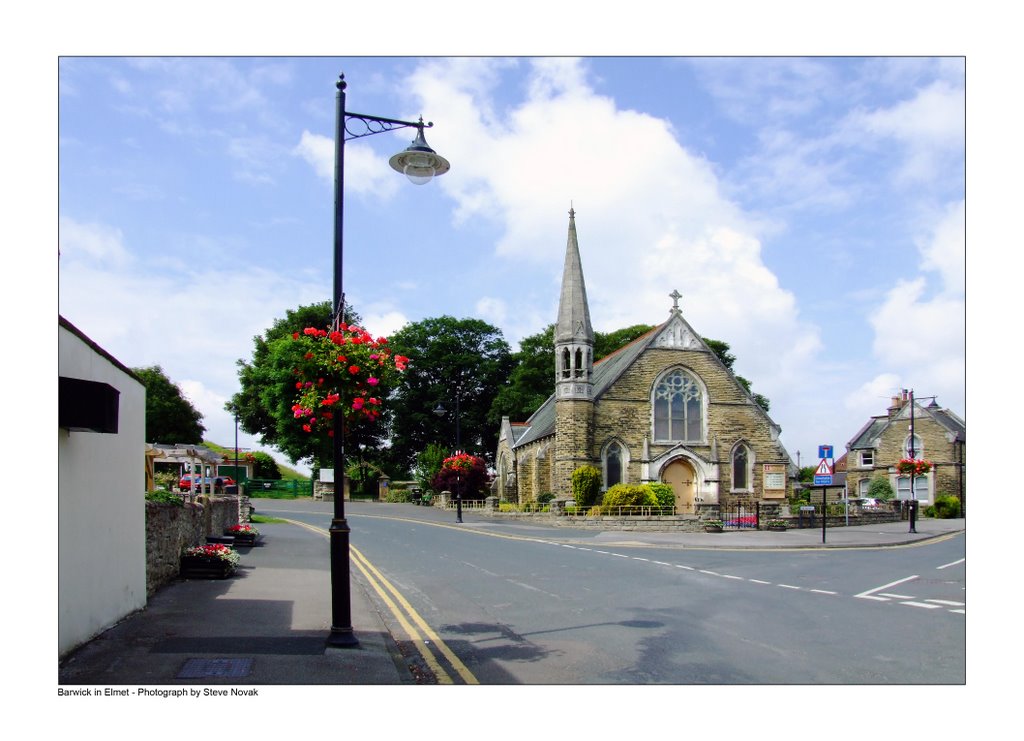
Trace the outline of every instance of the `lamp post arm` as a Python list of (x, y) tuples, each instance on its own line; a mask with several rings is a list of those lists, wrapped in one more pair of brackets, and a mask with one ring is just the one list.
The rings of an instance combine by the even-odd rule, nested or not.
[[(343, 112), (345, 141), (355, 139), (404, 128), (416, 128), (420, 130), (433, 127), (433, 122), (424, 123), (422, 118), (417, 122), (413, 122), (345, 111)], [(361, 129), (352, 130), (349, 125), (354, 122), (361, 124)]]

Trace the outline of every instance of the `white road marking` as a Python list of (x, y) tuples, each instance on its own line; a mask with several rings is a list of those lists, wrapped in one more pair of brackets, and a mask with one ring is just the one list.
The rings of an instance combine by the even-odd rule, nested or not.
[(965, 606), (964, 602), (936, 599), (926, 599), (925, 602), (935, 603), (941, 605), (961, 607)]
[[(918, 575), (914, 575), (871, 589), (865, 591), (854, 596), (858, 598), (867, 598), (868, 596), (902, 583), (918, 578)], [(872, 597), (874, 599), (880, 599), (884, 600), (886, 598)]]
[(835, 595), (837, 594), (837, 592), (828, 590), (814, 589), (812, 589), (809, 591), (822, 594)]
[(796, 590), (800, 590), (801, 588), (802, 587), (791, 585), (790, 585), (779, 583), (777, 586), (788, 589)]
[(898, 604), (912, 606), (924, 608), (929, 609), (940, 609), (941, 605), (922, 603), (924, 602), (908, 601), (903, 601)]
[(961, 558), (953, 562), (948, 563), (941, 566), (937, 567), (937, 570), (941, 570), (961, 563), (965, 562), (965, 558)]

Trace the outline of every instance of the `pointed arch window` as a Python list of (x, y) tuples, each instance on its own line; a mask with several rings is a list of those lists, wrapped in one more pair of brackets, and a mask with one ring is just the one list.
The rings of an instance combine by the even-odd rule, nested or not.
[(653, 398), (654, 436), (656, 440), (687, 441), (693, 442), (702, 441), (704, 434), (704, 413), (703, 394), (700, 384), (689, 374), (682, 370), (675, 370), (662, 377), (654, 387)]
[(732, 474), (732, 490), (737, 491), (737, 490), (748, 491), (752, 488), (752, 454), (749, 448), (743, 443), (740, 443), (733, 449), (731, 470)]
[(562, 363), (561, 374), (562, 378), (570, 378), (571, 357), (569, 349), (565, 348), (562, 353)]
[(602, 458), (604, 481), (604, 488), (607, 489), (619, 483), (627, 483), (627, 475), (629, 460), (629, 450), (617, 440), (613, 440), (604, 447)]

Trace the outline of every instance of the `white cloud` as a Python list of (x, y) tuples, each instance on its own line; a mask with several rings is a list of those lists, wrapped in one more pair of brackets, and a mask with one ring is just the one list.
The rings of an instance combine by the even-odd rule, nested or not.
[(966, 338), (966, 308), (964, 275), (965, 247), (965, 219), (964, 202), (960, 201), (947, 208), (927, 236), (919, 240), (921, 268), (932, 274), (898, 280), (888, 293), (882, 305), (869, 320), (875, 332), (873, 352), (884, 368), (899, 370), (907, 387), (916, 387), (920, 393), (943, 395), (947, 406), (962, 409), (965, 394)]
[[(667, 319), (672, 289), (683, 292), (683, 313), (700, 333), (729, 341), (742, 364), (741, 372), (756, 380), (759, 391), (788, 385), (820, 345), (817, 329), (800, 320), (794, 296), (783, 288), (761, 258), (761, 244), (750, 220), (723, 195), (711, 166), (677, 141), (667, 120), (618, 108), (613, 99), (596, 94), (587, 84), (584, 64), (575, 59), (533, 60), (526, 99), (505, 112), (499, 123), (489, 120), (496, 106), (493, 100), (476, 98), (488, 88), (477, 83), (493, 72), (490, 60), (433, 60), (421, 66), (409, 81), (426, 111), (444, 110), (444, 124), (431, 131), (431, 145), (459, 164), (439, 183), (456, 202), (457, 221), (475, 216), (497, 220), (504, 228), (496, 246), (496, 261), (532, 271), (529, 279), (540, 295), (549, 295), (552, 307), (536, 331), (553, 319), (558, 283), (546, 284), (560, 275), (570, 203), (575, 207), (580, 246), (595, 328), (605, 331), (639, 323), (656, 323)], [(477, 309), (494, 312), (500, 308), (484, 299)], [(476, 76), (466, 71), (469, 65), (481, 70)]]
[(122, 230), (97, 223), (82, 223), (68, 217), (60, 217), (59, 222), (59, 251), (64, 260), (89, 260), (117, 265), (128, 263), (132, 259), (124, 245)]
[[(361, 194), (374, 198), (391, 198), (397, 191), (401, 184), (385, 158), (376, 155), (370, 147), (364, 144), (347, 144), (345, 148), (345, 193)], [(335, 173), (335, 146), (332, 138), (303, 131), (300, 141), (292, 152), (311, 165), (318, 176), (333, 185)]]

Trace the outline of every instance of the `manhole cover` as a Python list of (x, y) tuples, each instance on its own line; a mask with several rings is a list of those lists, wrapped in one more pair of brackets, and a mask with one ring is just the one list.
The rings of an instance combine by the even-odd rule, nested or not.
[(209, 677), (232, 678), (247, 677), (251, 671), (252, 663), (252, 658), (226, 658), (222, 659), (188, 659), (176, 677), (180, 679), (205, 678)]

